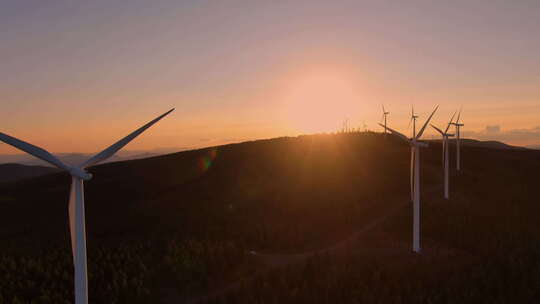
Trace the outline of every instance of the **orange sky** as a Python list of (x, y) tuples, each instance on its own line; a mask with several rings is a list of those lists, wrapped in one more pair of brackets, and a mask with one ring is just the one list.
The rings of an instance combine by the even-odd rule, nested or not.
[[(513, 4), (501, 1), (478, 2), (458, 1), (451, 5), (414, 0), (403, 5), (365, 1), (344, 1), (331, 4), (326, 1), (300, 1), (292, 3), (254, 3), (250, 1), (177, 3), (157, 1), (150, 6), (144, 1), (111, 3), (102, 1), (77, 5), (58, 1), (0, 4), (0, 25), (4, 40), (11, 42), (0, 49), (0, 56), (4, 66), (0, 72), (0, 99), (3, 107), (1, 131), (56, 152), (94, 152), (108, 145), (154, 117), (175, 106), (176, 111), (125, 148), (137, 150), (165, 147), (198, 147), (257, 138), (337, 131), (346, 117), (355, 128), (365, 123), (376, 131), (382, 102), (390, 112), (389, 124), (406, 133), (410, 106), (414, 103), (422, 121), (437, 103), (441, 106), (434, 122), (443, 125), (456, 109), (463, 105), (464, 134), (481, 139), (491, 138), (522, 145), (540, 144), (540, 73), (540, 41), (532, 38), (540, 27), (540, 6), (536, 1)], [(0, 153), (18, 153), (14, 149), (0, 144)]]

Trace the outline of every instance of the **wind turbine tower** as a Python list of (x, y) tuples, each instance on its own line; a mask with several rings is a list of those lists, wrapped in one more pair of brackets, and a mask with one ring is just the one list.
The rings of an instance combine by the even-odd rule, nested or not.
[(416, 135), (416, 121), (419, 116), (414, 114), (414, 106), (412, 106), (411, 117), (410, 121), (409, 122), (409, 127), (412, 121), (413, 127), (413, 137), (417, 136)]
[(450, 126), (455, 115), (455, 112), (449, 122), (444, 132), (440, 129), (433, 125), (431, 125), (435, 130), (441, 134), (442, 138), (442, 148), (443, 158), (444, 180), (444, 195), (445, 199), (449, 200), (449, 154), (448, 150), (449, 145), (448, 142), (450, 137), (455, 135), (448, 133)]
[(457, 171), (460, 171), (460, 128), (465, 125), (459, 122), (460, 120), (461, 109), (460, 109), (455, 123), (452, 123), (452, 125), (454, 125), (456, 129), (456, 133), (455, 131), (456, 137), (456, 154), (457, 152), (456, 161), (456, 165)]
[(384, 134), (386, 138), (387, 130), (387, 115), (391, 113), (389, 112), (387, 112), (384, 107), (384, 104), (382, 104), (383, 115), (381, 120), (384, 120)]
[(429, 123), (432, 117), (438, 108), (437, 106), (426, 121), (422, 128), (416, 136), (410, 139), (401, 133), (398, 132), (381, 124), (380, 125), (384, 127), (407, 143), (411, 146), (411, 164), (410, 168), (411, 176), (410, 174), (411, 188), (411, 197), (413, 204), (413, 251), (417, 253), (421, 253), (420, 234), (420, 160), (420, 148), (428, 147), (429, 144), (419, 141), (426, 127)]
[(72, 251), (74, 262), (75, 304), (88, 304), (87, 267), (87, 257), (86, 244), (85, 221), (84, 192), (84, 181), (89, 181), (93, 175), (87, 172), (86, 168), (97, 164), (109, 158), (135, 138), (175, 109), (172, 109), (156, 118), (101, 152), (95, 155), (83, 163), (77, 166), (68, 166), (46, 150), (0, 132), (0, 140), (10, 145), (68, 172), (71, 176), (72, 180), (68, 207), (69, 223), (71, 238)]

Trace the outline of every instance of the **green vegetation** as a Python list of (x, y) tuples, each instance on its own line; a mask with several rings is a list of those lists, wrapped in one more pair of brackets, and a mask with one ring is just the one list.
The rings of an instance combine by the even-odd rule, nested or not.
[[(91, 303), (155, 303), (155, 295), (151, 296), (151, 289), (157, 290), (164, 281), (160, 276), (164, 275), (173, 279), (180, 292), (187, 293), (205, 291), (214, 284), (212, 278), (226, 276), (231, 273), (234, 267), (245, 260), (245, 251), (238, 248), (232, 243), (187, 241), (181, 243), (172, 240), (168, 245), (146, 244), (128, 244), (103, 246), (89, 249), (89, 299)], [(71, 303), (73, 296), (73, 270), (71, 252), (68, 248), (47, 250), (31, 255), (0, 254), (0, 277), (3, 282), (0, 286), (0, 303)]]
[[(0, 287), (0, 303), (71, 303), (73, 298), (73, 267), (70, 249), (59, 249), (42, 251), (33, 255), (0, 255), (0, 277), (3, 282)], [(146, 287), (148, 276), (148, 268), (141, 255), (145, 250), (140, 246), (120, 246), (94, 249), (89, 250), (91, 258), (89, 262), (89, 289), (91, 296), (90, 301), (94, 303), (145, 303), (150, 293)]]

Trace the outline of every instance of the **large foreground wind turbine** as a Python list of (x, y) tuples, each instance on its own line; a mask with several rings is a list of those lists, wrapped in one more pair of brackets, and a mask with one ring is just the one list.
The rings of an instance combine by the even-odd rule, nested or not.
[(72, 182), (69, 199), (69, 218), (72, 249), (75, 273), (75, 304), (88, 304), (87, 269), (86, 244), (85, 221), (84, 192), (83, 182), (91, 179), (93, 176), (84, 169), (90, 166), (95, 165), (111, 157), (119, 150), (151, 126), (174, 110), (170, 110), (135, 131), (101, 152), (97, 154), (78, 166), (69, 166), (65, 164), (53, 155), (45, 150), (0, 132), (0, 140), (51, 164), (61, 169), (68, 171), (72, 178)]
[(456, 165), (457, 171), (460, 171), (460, 128), (465, 125), (461, 123), (459, 123), (461, 111), (461, 109), (460, 108), (458, 116), (455, 123), (451, 123), (456, 127), (456, 133), (455, 131), (456, 137), (456, 154), (457, 152), (456, 161)]
[(387, 123), (387, 115), (391, 113), (389, 112), (387, 112), (384, 107), (384, 104), (382, 104), (382, 108), (383, 112), (381, 120), (382, 122), (384, 119), (384, 129), (385, 127), (384, 131), (385, 137), (387, 133), (387, 127), (386, 129)]
[(431, 126), (441, 134), (442, 138), (442, 146), (444, 174), (444, 195), (445, 199), (449, 199), (449, 156), (448, 149), (449, 145), (448, 142), (449, 138), (455, 135), (448, 133), (450, 126), (455, 115), (454, 113), (444, 132), (432, 124)]
[(411, 198), (413, 202), (413, 251), (419, 254), (421, 250), (420, 241), (420, 161), (420, 148), (427, 147), (429, 144), (419, 141), (427, 125), (438, 108), (438, 105), (431, 114), (417, 135), (409, 140), (405, 135), (385, 126), (381, 125), (400, 138), (410, 144), (411, 148), (411, 174), (410, 178), (411, 184)]

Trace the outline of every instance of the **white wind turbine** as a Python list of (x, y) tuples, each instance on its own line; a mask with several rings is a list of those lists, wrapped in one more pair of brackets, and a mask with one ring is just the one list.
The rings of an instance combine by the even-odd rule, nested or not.
[(0, 140), (23, 151), (66, 171), (71, 175), (72, 181), (69, 199), (69, 219), (71, 238), (72, 250), (74, 262), (75, 304), (88, 304), (87, 269), (86, 244), (85, 221), (84, 192), (83, 182), (91, 179), (92, 175), (85, 170), (87, 167), (95, 165), (111, 157), (119, 150), (147, 129), (174, 110), (172, 109), (148, 123), (78, 166), (70, 166), (65, 164), (53, 155), (45, 150), (33, 145), (0, 132)]
[(411, 198), (413, 202), (413, 251), (419, 254), (421, 250), (420, 241), (420, 161), (419, 163), (420, 155), (420, 149), (428, 146), (429, 144), (419, 141), (427, 125), (438, 108), (437, 106), (426, 121), (422, 128), (416, 136), (410, 139), (401, 133), (398, 132), (381, 124), (380, 125), (411, 145), (411, 165), (410, 170), (411, 194)]
[(444, 132), (440, 129), (433, 125), (430, 125), (441, 134), (442, 138), (442, 150), (443, 156), (444, 178), (444, 195), (445, 199), (449, 199), (449, 156), (448, 149), (449, 145), (448, 141), (450, 136), (451, 137), (455, 135), (448, 133), (450, 126), (455, 115), (455, 112), (451, 118)]
[(407, 127), (410, 127), (411, 121), (413, 124), (413, 137), (417, 136), (416, 135), (416, 119), (420, 117), (414, 113), (414, 106), (413, 104), (411, 114), (411, 118), (409, 122), (409, 126)]
[(387, 115), (391, 113), (389, 112), (387, 112), (384, 107), (384, 104), (382, 104), (383, 115), (381, 119), (381, 121), (384, 120), (384, 134), (386, 137), (387, 131), (386, 127), (387, 125)]
[(457, 171), (460, 171), (460, 128), (465, 125), (461, 123), (459, 123), (461, 111), (461, 109), (460, 109), (455, 123), (451, 123), (456, 127), (456, 154), (457, 152), (456, 161), (456, 165)]

